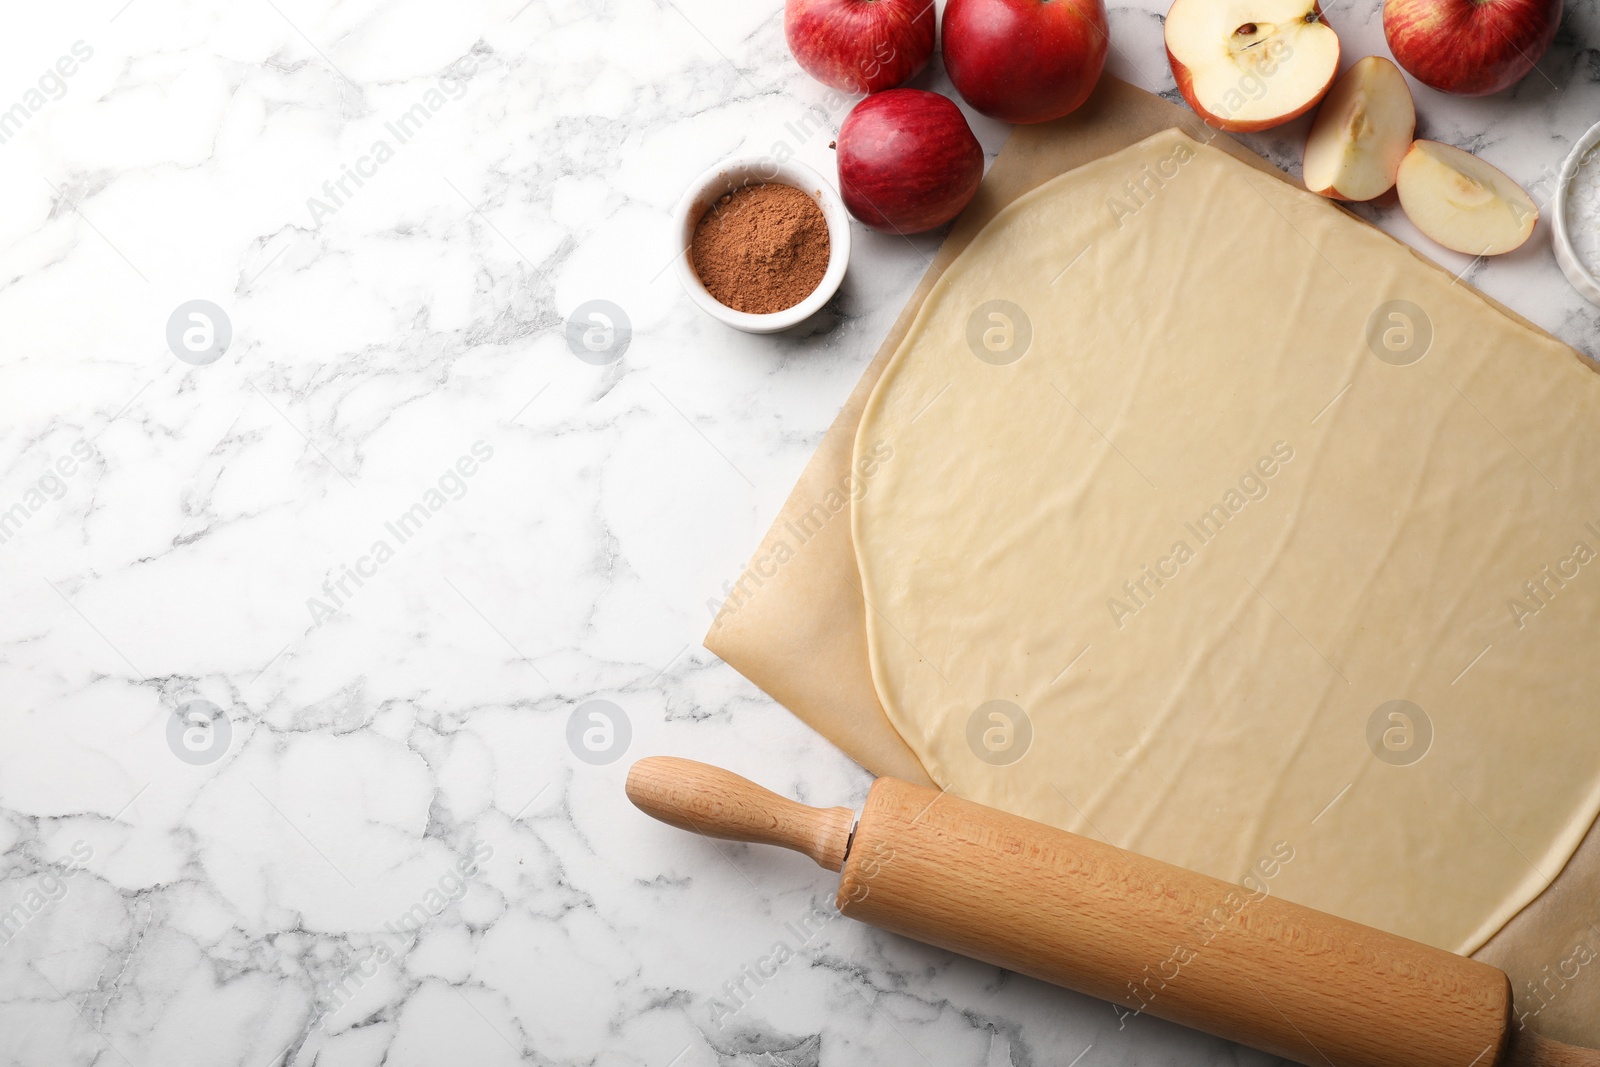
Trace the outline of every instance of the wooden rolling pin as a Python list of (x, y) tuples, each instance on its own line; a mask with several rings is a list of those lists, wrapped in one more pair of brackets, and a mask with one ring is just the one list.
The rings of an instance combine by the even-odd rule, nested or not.
[(877, 779), (858, 818), (850, 808), (817, 809), (788, 800), (725, 770), (685, 759), (652, 756), (633, 764), (626, 790), (634, 805), (661, 821), (711, 837), (777, 845), (799, 851), (841, 876), (836, 903), (841, 913), (877, 927), (1111, 1002), (1124, 1018), (1144, 1012), (1315, 1067), (1600, 1067), (1600, 1052), (1543, 1039), (1512, 1024), (1510, 980), (1494, 967), (902, 780)]

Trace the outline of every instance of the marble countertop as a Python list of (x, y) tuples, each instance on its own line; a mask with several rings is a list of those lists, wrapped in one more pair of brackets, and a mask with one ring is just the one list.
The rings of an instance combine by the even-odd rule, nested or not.
[[(737, 575), (938, 244), (857, 232), (852, 269), (838, 298), (809, 327), (775, 339), (731, 333), (690, 307), (670, 271), (669, 210), (692, 177), (733, 152), (787, 151), (827, 173), (841, 108), (788, 59), (776, 3), (698, 0), (390, 2), (100, 0), (18, 10), (0, 48), (0, 182), (4, 182), (0, 478), (0, 852), (0, 1060), (7, 1064), (598, 1064), (1216, 1065), (1267, 1059), (1146, 1017), (1122, 1025), (1110, 1007), (836, 918), (831, 877), (796, 854), (708, 843), (651, 823), (626, 804), (621, 786), (630, 759), (651, 753), (695, 755), (816, 803), (860, 803), (869, 776), (698, 645), (726, 583)], [(1565, 151), (1600, 113), (1600, 12), (1579, 0), (1538, 72), (1502, 97), (1469, 102), (1418, 90), (1422, 134), (1473, 148), (1546, 199)], [(1600, 312), (1569, 290), (1552, 260), (1547, 224), (1515, 255), (1480, 263), (1429, 247), (1391, 207), (1375, 219), (1529, 318), (1595, 354)], [(1159, 36), (1164, 0), (1113, 6), (1113, 73), (1158, 92), (1173, 92)], [(1384, 47), (1376, 0), (1329, 4), (1349, 60)], [(620, 308), (628, 325), (596, 353), (569, 343), (568, 323), (595, 300)], [(1294, 167), (1303, 122), (1251, 143)], [(973, 119), (991, 157), (1006, 128)], [(948, 89), (937, 68), (916, 84)]]

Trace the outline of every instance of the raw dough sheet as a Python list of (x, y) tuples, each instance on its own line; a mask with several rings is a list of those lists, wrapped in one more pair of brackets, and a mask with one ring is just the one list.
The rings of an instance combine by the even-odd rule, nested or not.
[(1600, 731), (1589, 728), (1600, 683), (1600, 466), (1600, 379), (1565, 346), (1510, 319), (1334, 207), (1171, 130), (1048, 182), (995, 217), (937, 283), (866, 405), (854, 450), (866, 487), (851, 511), (875, 687), (892, 721), (936, 782), (966, 797), (1456, 952), (1472, 952), (1555, 878), (1600, 806)]
[[(917, 757), (890, 725), (872, 688), (866, 653), (866, 613), (846, 514), (826, 503), (856, 485), (871, 494), (897, 460), (891, 459), (866, 476), (852, 468), (851, 442), (867, 397), (892, 352), (898, 348), (929, 290), (985, 223), (1019, 195), (1070, 168), (1114, 152), (1168, 126), (1185, 128), (1275, 181), (1285, 177), (1246, 150), (1198, 124), (1188, 111), (1108, 78), (1083, 110), (1061, 122), (1015, 131), (969, 212), (958, 222), (932, 268), (829, 433), (762, 546), (754, 553), (744, 587), (749, 594), (732, 599), (706, 639), (708, 646), (874, 772), (927, 781)], [(1591, 923), (1600, 873), (1600, 839), (1593, 832), (1553, 885), (1476, 954), (1510, 971), (1528, 1026), (1570, 1041), (1600, 1041), (1596, 1023), (1600, 985), (1581, 962), (1600, 941)], [(1411, 253), (1391, 241), (1385, 256), (1398, 259)], [(1503, 760), (1496, 752), (1486, 758), (1496, 774)], [(771, 558), (780, 545), (785, 562), (774, 567)], [(1446, 751), (1441, 737), (1430, 756)], [(1337, 805), (1316, 824), (1332, 819)]]

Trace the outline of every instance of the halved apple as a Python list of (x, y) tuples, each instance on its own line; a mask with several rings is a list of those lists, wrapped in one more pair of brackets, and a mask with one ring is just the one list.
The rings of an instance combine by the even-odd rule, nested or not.
[(1398, 67), (1385, 57), (1369, 56), (1358, 61), (1335, 82), (1320, 106), (1308, 136), (1303, 159), (1303, 177), (1308, 190), (1337, 200), (1366, 201), (1381, 195), (1395, 184), (1398, 169), (1411, 144), (1415, 130), (1415, 109), (1410, 91)]
[(1250, 132), (1274, 127), (1305, 113), (1323, 97), (1337, 72), (1340, 50), (1338, 36), (1325, 22), (1316, 0), (1175, 0), (1167, 16), (1163, 33), (1169, 60), (1179, 91), (1205, 122), (1224, 131)]
[(1506, 253), (1522, 245), (1532, 232), (1540, 212), (1525, 190), (1500, 170), (1466, 151), (1432, 140), (1416, 140), (1399, 165), (1396, 186), (1402, 208), (1419, 231), (1442, 246), (1473, 256)]

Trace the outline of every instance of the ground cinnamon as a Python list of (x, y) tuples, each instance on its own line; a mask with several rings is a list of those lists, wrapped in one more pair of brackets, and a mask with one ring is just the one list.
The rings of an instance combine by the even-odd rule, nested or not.
[(722, 197), (707, 209), (696, 226), (690, 249), (690, 261), (705, 287), (720, 302), (738, 311), (767, 315), (797, 305), (815, 290), (825, 274), (831, 252), (827, 221), (814, 199), (798, 188), (776, 183), (740, 187)]

